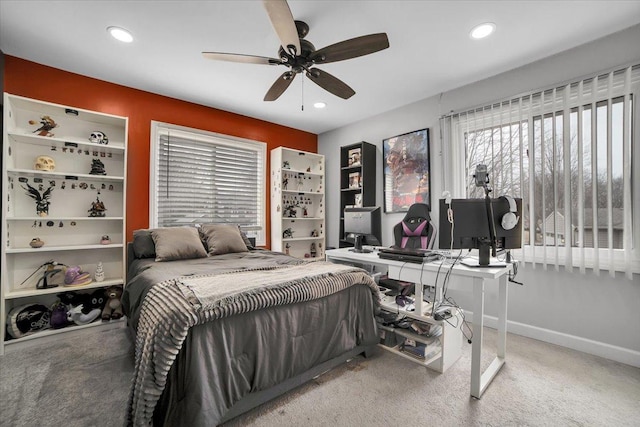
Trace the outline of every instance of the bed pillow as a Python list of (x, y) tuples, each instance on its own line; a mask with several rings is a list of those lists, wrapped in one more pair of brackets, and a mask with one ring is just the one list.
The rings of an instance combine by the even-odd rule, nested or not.
[(133, 251), (136, 258), (151, 258), (155, 257), (155, 245), (151, 234), (151, 230), (147, 229), (140, 229), (133, 232)]
[(202, 225), (200, 228), (201, 233), (208, 249), (209, 255), (219, 255), (229, 253), (247, 252), (248, 248), (243, 239), (240, 230), (237, 225), (231, 224), (211, 224), (207, 225)]
[(199, 237), (198, 230), (193, 227), (169, 227), (165, 228), (152, 229), (151, 234), (155, 245), (156, 261), (165, 261), (203, 258), (207, 256), (206, 251)]

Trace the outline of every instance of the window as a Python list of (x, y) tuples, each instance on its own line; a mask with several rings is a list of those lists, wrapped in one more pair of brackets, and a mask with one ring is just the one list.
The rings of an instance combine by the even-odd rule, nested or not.
[(265, 190), (266, 144), (157, 122), (152, 122), (152, 135), (150, 193), (150, 223), (152, 227), (165, 227), (191, 225), (203, 223), (228, 223), (239, 224), (248, 235), (255, 237), (258, 245), (265, 245)]
[(633, 240), (633, 229), (638, 230), (638, 198), (633, 198), (633, 183), (638, 181), (638, 172), (631, 166), (639, 163), (637, 150), (633, 150), (633, 141), (637, 136), (636, 122), (638, 115), (636, 102), (640, 77), (640, 66), (632, 67), (445, 117), (443, 124), (452, 149), (449, 155), (456, 175), (468, 178), (464, 181), (450, 179), (449, 184), (465, 197), (484, 197), (484, 189), (476, 187), (472, 176), (477, 164), (487, 164), (494, 198), (504, 194), (523, 198), (523, 259), (535, 263), (575, 266), (581, 268), (608, 269), (612, 275), (617, 271), (626, 271), (629, 278), (632, 271), (638, 271), (638, 257), (634, 251), (639, 242)]

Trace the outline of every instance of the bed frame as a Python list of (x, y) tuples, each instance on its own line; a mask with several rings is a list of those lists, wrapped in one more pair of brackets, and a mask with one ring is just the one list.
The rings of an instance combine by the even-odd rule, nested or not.
[[(247, 394), (240, 400), (234, 404), (221, 420), (222, 423), (229, 421), (259, 406), (284, 394), (331, 370), (336, 367), (345, 363), (357, 356), (363, 354), (365, 358), (371, 357), (377, 346), (374, 345), (370, 346), (359, 346), (336, 357), (313, 367), (310, 369), (296, 376), (286, 380), (268, 389)], [(127, 243), (127, 273), (131, 262), (135, 259), (133, 249), (132, 243)]]

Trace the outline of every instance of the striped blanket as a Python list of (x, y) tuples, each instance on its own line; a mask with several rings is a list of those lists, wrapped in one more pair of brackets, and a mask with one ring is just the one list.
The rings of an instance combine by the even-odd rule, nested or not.
[(376, 284), (363, 270), (349, 266), (333, 264), (326, 262), (311, 262), (292, 266), (288, 265), (210, 275), (180, 277), (158, 283), (149, 290), (142, 305), (135, 346), (135, 370), (127, 410), (127, 425), (151, 425), (153, 412), (165, 386), (168, 373), (181, 348), (190, 328), (217, 319), (274, 306), (309, 301), (327, 296), (357, 284), (369, 285), (378, 305), (378, 292)]

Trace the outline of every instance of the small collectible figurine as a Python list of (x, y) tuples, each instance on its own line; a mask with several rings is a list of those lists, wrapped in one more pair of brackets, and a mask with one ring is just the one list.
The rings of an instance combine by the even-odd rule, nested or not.
[(105, 245), (111, 244), (111, 240), (109, 236), (108, 235), (104, 235), (101, 237), (100, 244)]
[(283, 238), (293, 238), (293, 232), (291, 228), (288, 228), (283, 231)]
[(91, 172), (90, 170), (89, 174), (94, 175), (106, 175), (106, 171), (105, 171), (103, 162), (102, 162), (98, 159), (92, 159)]
[(319, 235), (317, 229), (313, 229), (315, 230), (312, 230), (311, 235), (311, 237), (318, 237)]
[(109, 140), (105, 133), (101, 131), (92, 131), (90, 135), (89, 140), (90, 142), (100, 144), (104, 144), (104, 145), (108, 144)]
[(289, 255), (290, 253), (290, 245), (288, 242), (285, 246), (285, 254)]
[[(42, 116), (40, 120), (41, 126), (32, 133), (38, 133), (39, 136), (52, 137), (55, 135), (50, 131), (58, 126), (52, 118), (48, 116)], [(28, 124), (35, 125), (37, 122), (31, 119)]]
[(304, 218), (308, 217), (308, 212), (306, 207), (303, 207), (303, 217), (306, 217)]
[(37, 237), (35, 238), (33, 238), (29, 244), (32, 248), (41, 248), (44, 244), (45, 242), (39, 238)]
[(36, 201), (36, 212), (38, 216), (43, 217), (47, 217), (49, 208), (51, 192), (53, 191), (53, 187), (50, 187), (41, 194), (37, 189), (31, 186), (25, 182), (25, 183), (28, 188), (23, 187), (24, 190), (27, 191), (27, 195)]
[(290, 165), (289, 161), (284, 161), (283, 164), (283, 169), (290, 169)]
[(298, 176), (297, 181), (297, 190), (302, 191), (304, 183), (303, 181), (303, 177), (302, 176)]
[(316, 245), (315, 243), (311, 243), (310, 252), (311, 257), (314, 258), (315, 258), (317, 254)]
[(96, 197), (96, 201), (95, 201), (91, 203), (91, 207), (88, 211), (90, 217), (104, 217), (106, 209), (104, 203), (100, 201), (98, 197)]
[(94, 275), (94, 278), (96, 282), (100, 282), (104, 281), (105, 275), (102, 262), (98, 262)]
[(284, 178), (283, 181), (282, 186), (283, 190), (287, 190), (288, 182), (288, 178)]
[(285, 207), (285, 208), (284, 216), (287, 217), (292, 218), (296, 218), (297, 214), (296, 207), (295, 205), (289, 205)]

